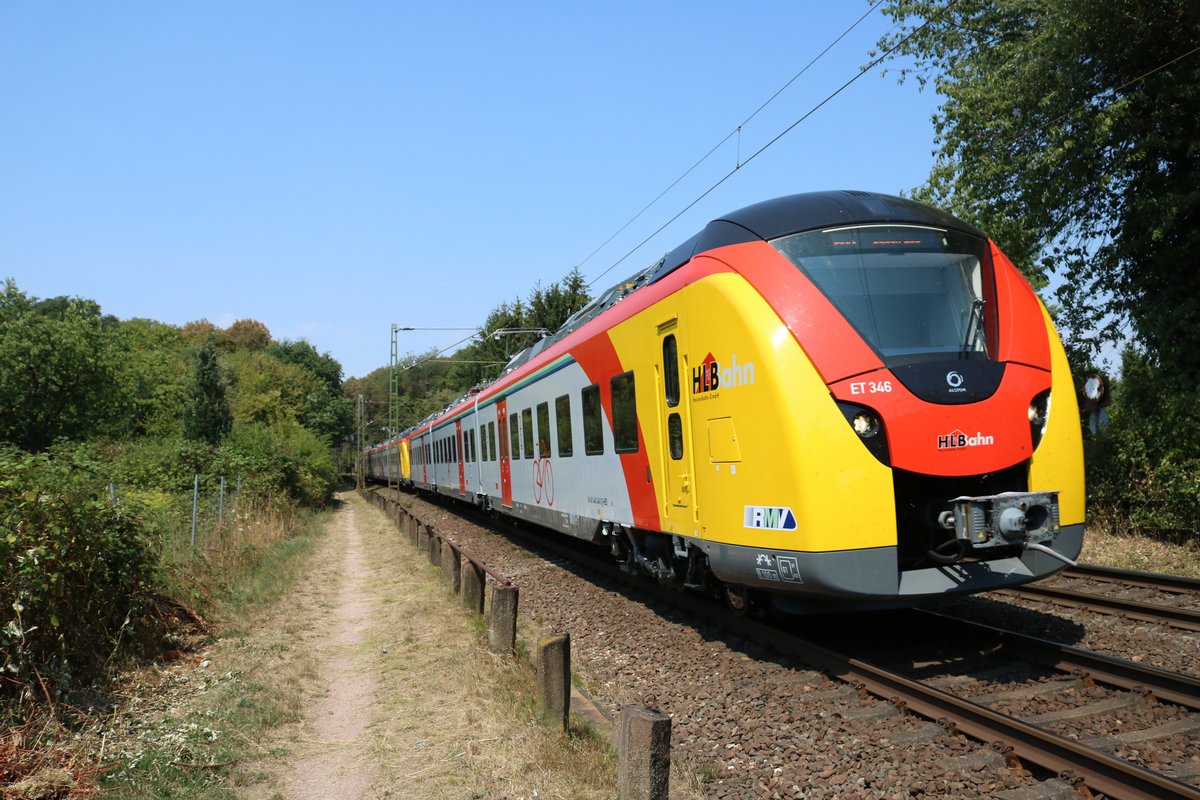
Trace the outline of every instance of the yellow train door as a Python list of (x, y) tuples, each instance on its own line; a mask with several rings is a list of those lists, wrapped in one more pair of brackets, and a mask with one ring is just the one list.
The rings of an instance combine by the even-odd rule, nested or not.
[(664, 482), (661, 498), (661, 512), (666, 530), (682, 535), (699, 536), (698, 507), (695, 488), (689, 385), (686, 378), (690, 374), (686, 345), (686, 332), (679, 316), (658, 325), (659, 358), (656, 368), (658, 377), (660, 424)]

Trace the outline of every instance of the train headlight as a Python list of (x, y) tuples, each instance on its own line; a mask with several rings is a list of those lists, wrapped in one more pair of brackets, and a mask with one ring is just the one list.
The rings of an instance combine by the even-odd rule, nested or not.
[(870, 438), (875, 436), (879, 433), (881, 426), (878, 417), (868, 411), (864, 410), (856, 414), (851, 422), (852, 427), (859, 436), (864, 439)]
[(883, 464), (890, 466), (890, 453), (885, 429), (881, 417), (873, 409), (857, 404), (841, 401), (836, 401), (839, 409), (864, 446)]
[(1051, 405), (1050, 392), (1047, 390), (1037, 395), (1030, 404), (1028, 411), (1028, 417), (1030, 425), (1033, 448), (1036, 449), (1045, 433), (1048, 423)]

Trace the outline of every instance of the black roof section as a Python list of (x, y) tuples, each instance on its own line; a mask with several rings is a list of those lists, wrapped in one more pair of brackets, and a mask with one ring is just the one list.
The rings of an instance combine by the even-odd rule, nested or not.
[(700, 232), (670, 252), (654, 269), (648, 283), (656, 281), (688, 261), (697, 253), (724, 246), (760, 240), (770, 241), (790, 234), (845, 225), (894, 223), (929, 226), (960, 231), (986, 239), (983, 232), (949, 214), (928, 205), (904, 198), (864, 191), (838, 190), (789, 195), (748, 206), (713, 220)]
[(894, 196), (862, 191), (843, 190), (796, 194), (754, 204), (720, 217), (717, 221), (728, 222), (743, 228), (766, 241), (794, 233), (843, 225), (891, 223), (923, 225), (951, 229), (986, 238), (981, 231), (949, 214), (919, 202)]

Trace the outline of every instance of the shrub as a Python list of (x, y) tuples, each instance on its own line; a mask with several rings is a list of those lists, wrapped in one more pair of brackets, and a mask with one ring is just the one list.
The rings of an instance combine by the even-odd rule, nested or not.
[(60, 463), (45, 456), (30, 456), (8, 448), (0, 450), (0, 609), (0, 663), (7, 692), (17, 686), (62, 693), (75, 682), (86, 682), (96, 678), (122, 638), (134, 632), (151, 586), (154, 563), (152, 552), (139, 524), (113, 504), (104, 491), (88, 490), (67, 461)]
[(1108, 412), (1111, 421), (1104, 432), (1087, 438), (1086, 447), (1090, 515), (1102, 518), (1114, 527), (1161, 538), (1181, 540), (1193, 537), (1200, 526), (1200, 413), (1191, 387), (1180, 385), (1137, 350), (1129, 349), (1124, 353), (1121, 379), (1115, 384)]

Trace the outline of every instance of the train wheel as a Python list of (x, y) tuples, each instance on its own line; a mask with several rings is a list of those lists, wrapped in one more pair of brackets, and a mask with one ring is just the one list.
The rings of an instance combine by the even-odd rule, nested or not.
[(733, 613), (738, 616), (746, 616), (752, 609), (751, 592), (748, 587), (736, 584), (722, 584), (722, 593), (726, 604)]

